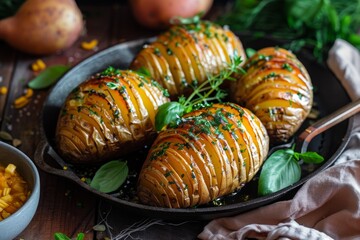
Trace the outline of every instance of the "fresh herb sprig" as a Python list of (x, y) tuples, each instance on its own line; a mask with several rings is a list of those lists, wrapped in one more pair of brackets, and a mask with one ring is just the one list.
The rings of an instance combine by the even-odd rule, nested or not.
[(253, 35), (262, 36), (267, 35), (279, 40), (286, 41), (285, 47), (297, 52), (304, 47), (312, 49), (314, 57), (319, 61), (323, 61), (324, 58), (336, 39), (339, 38), (346, 40), (359, 49), (360, 49), (360, 36), (358, 32), (360, 28), (360, 1), (356, 0), (349, 0), (347, 1), (339, 0), (247, 0), (235, 0), (231, 9), (225, 14), (218, 18), (218, 23), (229, 25), (232, 30), (251, 32)]
[(258, 195), (267, 195), (273, 193), (291, 185), (295, 183), (300, 180), (301, 176), (301, 169), (299, 161), (301, 160), (306, 163), (312, 163), (316, 164), (321, 163), (324, 159), (322, 156), (315, 152), (308, 152), (300, 153), (295, 151), (294, 146), (291, 148), (278, 150), (271, 154), (262, 167), (259, 179), (258, 188)]
[(240, 66), (243, 60), (235, 53), (233, 58), (230, 64), (217, 75), (208, 76), (207, 80), (198, 85), (195, 84), (190, 86), (194, 89), (188, 97), (183, 96), (179, 97), (178, 101), (172, 101), (164, 104), (159, 107), (155, 120), (155, 126), (157, 131), (162, 130), (165, 126), (170, 125), (176, 125), (183, 115), (201, 107), (209, 106), (214, 101), (220, 102), (227, 96), (227, 92), (223, 89), (219, 88), (225, 80), (236, 80), (233, 76), (235, 74), (241, 74), (244, 70)]

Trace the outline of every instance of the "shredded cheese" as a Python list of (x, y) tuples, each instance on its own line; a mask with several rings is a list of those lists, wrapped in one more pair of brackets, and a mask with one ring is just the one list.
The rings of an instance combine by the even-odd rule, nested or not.
[(35, 72), (41, 71), (45, 69), (46, 67), (46, 65), (44, 61), (40, 59), (37, 59), (36, 61), (31, 64), (31, 69)]
[(30, 194), (27, 183), (22, 177), (16, 170), (16, 166), (13, 164), (9, 164), (5, 167), (0, 165), (0, 221), (8, 217), (19, 209), (25, 202), (28, 198)]
[(85, 42), (85, 41), (81, 43), (81, 47), (85, 50), (91, 50), (95, 48), (95, 46), (96, 48), (98, 44), (98, 40), (94, 39), (93, 40), (89, 42)]
[(6, 95), (8, 91), (7, 87), (3, 86), (1, 87), (0, 88), (0, 94), (2, 95)]
[(16, 99), (15, 98), (14, 104), (15, 108), (21, 108), (25, 106), (30, 102), (31, 98), (33, 95), (33, 90), (31, 88), (27, 88), (25, 91), (25, 93), (21, 96)]

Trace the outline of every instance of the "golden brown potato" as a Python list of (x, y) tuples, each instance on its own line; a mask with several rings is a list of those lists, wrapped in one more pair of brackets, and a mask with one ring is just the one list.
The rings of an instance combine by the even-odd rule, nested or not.
[(233, 101), (251, 110), (264, 124), (268, 132), (271, 143), (276, 143), (285, 142), (296, 132), (310, 112), (313, 101), (313, 89), (311, 80), (307, 71), (301, 62), (297, 59), (295, 55), (285, 49), (273, 47), (270, 47), (259, 50), (255, 55), (248, 59), (244, 66), (246, 73), (239, 78), (232, 90), (231, 96)]
[(146, 143), (155, 138), (156, 131), (154, 126), (156, 112), (159, 106), (168, 101), (164, 91), (155, 81), (151, 81), (135, 72), (127, 70), (117, 70), (109, 68), (103, 72), (82, 83), (75, 89), (71, 93), (67, 98), (59, 116), (56, 132), (56, 139), (57, 147), (61, 155), (66, 159), (71, 162), (79, 164), (93, 164), (117, 158), (142, 147)]
[(171, 96), (178, 96), (183, 94), (192, 90), (191, 85), (196, 85), (206, 80), (209, 75), (216, 75), (230, 63), (235, 53), (245, 61), (245, 56), (242, 44), (235, 34), (229, 30), (209, 22), (202, 22), (198, 24), (186, 25), (177, 25), (173, 26), (167, 31), (162, 34), (153, 42), (145, 46), (137, 55), (131, 64), (130, 68), (137, 70), (141, 68), (147, 69), (153, 78), (169, 91)]
[(138, 197), (142, 203), (149, 205), (172, 208), (182, 208), (191, 207), (207, 203), (217, 198), (233, 192), (241, 188), (244, 184), (252, 179), (266, 158), (269, 146), (269, 140), (265, 129), (259, 119), (248, 110), (232, 103), (215, 104), (211, 107), (200, 109), (185, 115), (177, 127), (164, 130), (160, 132), (150, 150), (140, 173), (137, 188)]

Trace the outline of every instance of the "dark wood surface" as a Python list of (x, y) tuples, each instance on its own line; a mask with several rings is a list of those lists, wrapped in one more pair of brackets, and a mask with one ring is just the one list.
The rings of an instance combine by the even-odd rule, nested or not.
[[(23, 108), (17, 109), (13, 106), (14, 100), (23, 94), (27, 83), (35, 76), (29, 67), (36, 59), (40, 58), (49, 66), (56, 64), (69, 64), (73, 66), (87, 57), (110, 46), (122, 42), (156, 35), (158, 31), (150, 30), (140, 26), (135, 21), (126, 1), (79, 1), (78, 3), (86, 21), (86, 31), (71, 48), (59, 53), (48, 56), (33, 56), (19, 52), (10, 47), (4, 42), (0, 41), (0, 86), (8, 87), (8, 94), (0, 95), (1, 125), (1, 130), (8, 132), (15, 138), (20, 139), (22, 143), (18, 148), (32, 158), (40, 138), (39, 128), (42, 105), (50, 89), (35, 91), (30, 103)], [(16, 239), (35, 240), (43, 240), (54, 239), (54, 233), (61, 232), (73, 238), (80, 232), (86, 233), (85, 239), (106, 239), (106, 237), (116, 239), (134, 239), (196, 239), (196, 235), (201, 231), (206, 222), (185, 222), (171, 223), (162, 221), (153, 223), (146, 230), (125, 234), (123, 238), (119, 238), (120, 232), (124, 229), (129, 229), (132, 224), (146, 220), (144, 216), (125, 213), (116, 206), (102, 200), (68, 180), (39, 170), (41, 179), (41, 195), (39, 205), (35, 216), (28, 227)], [(80, 42), (96, 39), (100, 42), (96, 50), (88, 51), (80, 49)], [(93, 225), (104, 224), (109, 226), (105, 232), (93, 231)], [(219, 9), (220, 5), (215, 5), (207, 18), (215, 16)]]

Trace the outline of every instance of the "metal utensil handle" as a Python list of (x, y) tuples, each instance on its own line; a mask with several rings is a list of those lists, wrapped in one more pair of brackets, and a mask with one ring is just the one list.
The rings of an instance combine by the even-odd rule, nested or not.
[(313, 138), (319, 134), (334, 126), (339, 123), (345, 120), (359, 112), (360, 112), (360, 97), (359, 99), (348, 104), (342, 107), (331, 114), (321, 119), (310, 126), (301, 133), (298, 137), (298, 142), (302, 142), (301, 151), (301, 152), (305, 152), (307, 149), (308, 145)]

